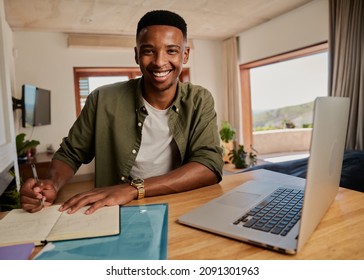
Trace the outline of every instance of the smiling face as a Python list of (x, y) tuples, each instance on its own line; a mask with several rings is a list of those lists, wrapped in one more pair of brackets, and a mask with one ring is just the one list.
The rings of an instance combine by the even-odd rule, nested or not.
[(160, 95), (162, 94), (173, 98), (175, 93), (179, 76), (182, 70), (183, 64), (187, 63), (189, 55), (189, 50), (183, 37), (181, 30), (175, 27), (164, 25), (152, 25), (141, 30), (137, 37), (137, 45), (135, 48), (135, 59), (137, 64), (139, 65), (144, 78), (144, 90), (146, 95)]

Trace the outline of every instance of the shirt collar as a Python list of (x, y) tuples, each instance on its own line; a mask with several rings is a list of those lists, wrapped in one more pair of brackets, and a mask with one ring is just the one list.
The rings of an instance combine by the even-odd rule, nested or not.
[[(138, 81), (138, 82), (135, 99), (136, 103), (136, 108), (137, 110), (146, 111), (146, 110), (143, 97), (143, 82), (144, 78), (142, 76)], [(174, 111), (174, 112), (179, 113), (179, 109), (181, 104), (182, 94), (182, 83), (179, 81), (178, 81), (175, 99), (170, 108)]]

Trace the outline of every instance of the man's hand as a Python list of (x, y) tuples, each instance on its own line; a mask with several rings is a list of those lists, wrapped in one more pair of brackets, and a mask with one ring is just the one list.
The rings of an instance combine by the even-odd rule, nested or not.
[[(28, 179), (23, 185), (20, 189), (20, 200), (22, 208), (28, 212), (32, 213), (40, 211), (43, 207), (52, 205), (56, 198), (57, 192), (55, 186), (51, 180), (39, 180), (38, 182), (34, 179)], [(42, 204), (42, 200), (44, 200), (44, 204)]]
[(108, 187), (98, 188), (82, 193), (76, 195), (71, 198), (62, 204), (59, 211), (66, 211), (70, 214), (74, 213), (81, 208), (87, 205), (91, 206), (86, 210), (85, 214), (91, 214), (100, 208), (104, 206), (123, 205), (131, 201), (136, 198), (137, 193), (136, 189), (128, 184), (123, 184), (115, 186)]

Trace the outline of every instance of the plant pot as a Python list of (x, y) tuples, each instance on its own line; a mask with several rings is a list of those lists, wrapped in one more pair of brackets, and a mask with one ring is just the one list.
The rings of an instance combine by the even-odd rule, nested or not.
[(230, 142), (222, 142), (223, 155), (223, 159), (224, 163), (231, 163), (231, 160), (229, 158), (229, 154), (231, 150), (232, 150), (234, 145), (233, 146), (233, 141), (228, 141)]

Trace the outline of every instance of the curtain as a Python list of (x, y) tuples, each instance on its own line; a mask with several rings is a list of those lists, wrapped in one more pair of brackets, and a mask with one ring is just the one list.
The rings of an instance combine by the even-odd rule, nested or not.
[(238, 61), (237, 38), (233, 37), (223, 41), (222, 48), (223, 51), (222, 58), (223, 91), (224, 97), (224, 111), (223, 120), (228, 121), (231, 125), (236, 131), (236, 139), (238, 143), (242, 143), (241, 119), (240, 106), (240, 93), (239, 72)]
[(357, 150), (364, 150), (364, 57), (363, 53), (364, 49), (364, 1), (360, 0), (329, 0), (329, 92), (329, 96), (350, 97), (351, 102), (350, 109), (347, 139), (346, 140), (346, 149)]

